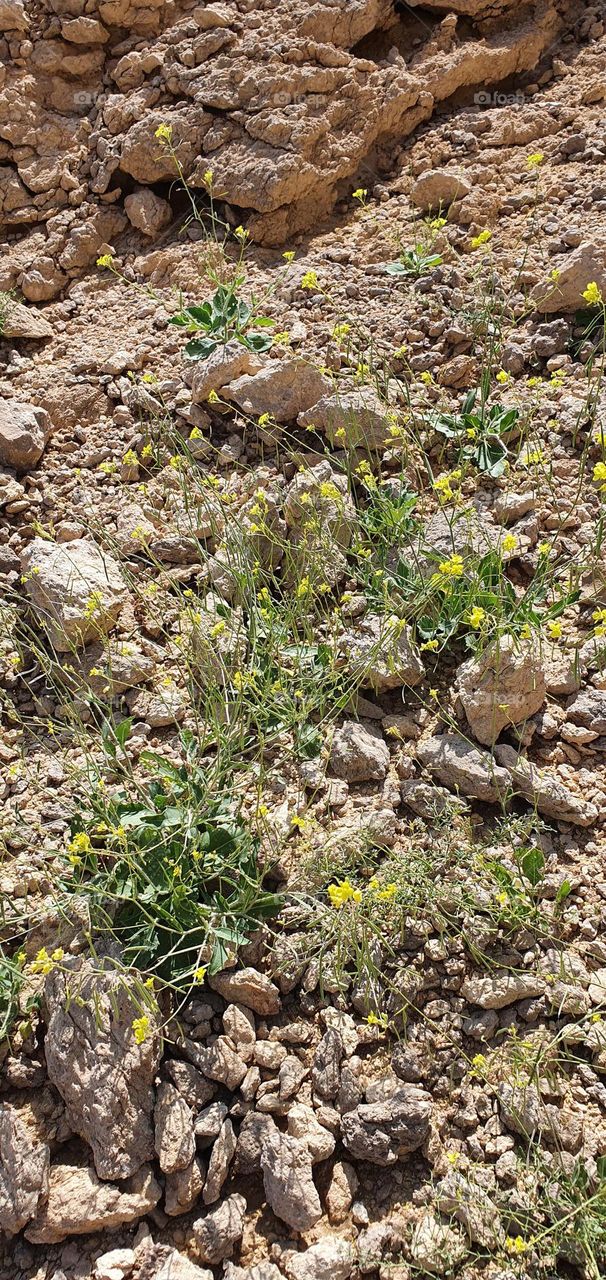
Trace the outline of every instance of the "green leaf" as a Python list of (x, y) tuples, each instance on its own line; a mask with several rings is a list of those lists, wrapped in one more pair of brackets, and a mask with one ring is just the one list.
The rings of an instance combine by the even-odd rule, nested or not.
[(114, 730), (116, 738), (120, 747), (123, 748), (131, 732), (133, 722), (132, 718), (125, 718)]
[(250, 349), (258, 352), (262, 352), (270, 349), (273, 344), (273, 336), (269, 334), (250, 332), (241, 339), (245, 345)]
[(189, 360), (201, 360), (208, 359), (214, 352), (221, 343), (211, 338), (195, 338), (188, 342), (184, 350), (185, 357)]
[(545, 865), (545, 860), (542, 851), (539, 847), (533, 847), (521, 850), (517, 854), (517, 860), (521, 871), (525, 877), (533, 887), (539, 883), (543, 876)]
[(555, 897), (555, 902), (556, 906), (561, 905), (568, 897), (572, 891), (572, 883), (566, 879), (560, 884)]

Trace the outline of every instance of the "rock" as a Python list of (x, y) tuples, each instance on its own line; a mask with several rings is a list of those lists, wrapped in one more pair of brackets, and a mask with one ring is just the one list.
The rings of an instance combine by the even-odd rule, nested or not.
[(124, 1280), (133, 1273), (136, 1262), (136, 1252), (131, 1248), (118, 1249), (111, 1250), (97, 1258), (94, 1265), (93, 1274), (94, 1280)]
[(212, 1271), (199, 1267), (187, 1257), (170, 1246), (161, 1244), (147, 1246), (141, 1256), (141, 1249), (137, 1251), (139, 1255), (137, 1265), (136, 1280), (214, 1280)]
[(164, 1211), (167, 1215), (173, 1217), (189, 1212), (199, 1199), (204, 1183), (205, 1170), (202, 1161), (195, 1157), (190, 1164), (184, 1168), (165, 1175), (165, 1188)]
[(45, 1143), (33, 1140), (31, 1133), (12, 1106), (0, 1103), (0, 1228), (10, 1236), (20, 1231), (36, 1214), (40, 1199), (46, 1195), (48, 1187), (49, 1149)]
[(27, 30), (29, 23), (29, 18), (25, 9), (24, 0), (0, 0), (0, 32), (5, 31), (14, 33), (20, 31)]
[(131, 691), (127, 696), (127, 705), (134, 719), (144, 721), (153, 728), (178, 724), (186, 717), (188, 705), (186, 692), (175, 684), (166, 682), (151, 690), (144, 689)]
[(218, 1199), (228, 1174), (230, 1165), (235, 1153), (237, 1142), (231, 1121), (226, 1120), (222, 1126), (213, 1146), (203, 1193), (204, 1204), (212, 1204)]
[(240, 1004), (229, 1004), (223, 1015), (223, 1028), (240, 1056), (248, 1063), (251, 1059), (255, 1046), (256, 1041), (255, 1018), (251, 1010)]
[(228, 1112), (227, 1106), (222, 1102), (215, 1102), (203, 1110), (197, 1117), (195, 1123), (195, 1135), (199, 1145), (205, 1147), (211, 1144), (218, 1136)]
[(370, 781), (382, 781), (386, 776), (390, 759), (389, 750), (379, 730), (372, 725), (365, 726), (355, 721), (350, 720), (334, 731), (330, 752), (330, 767), (335, 776), (351, 783)]
[(227, 1037), (219, 1036), (213, 1043), (202, 1046), (191, 1040), (184, 1040), (182, 1047), (183, 1051), (194, 1065), (206, 1076), (212, 1080), (225, 1085), (230, 1090), (235, 1090), (240, 1084), (247, 1072), (247, 1064), (236, 1054)]
[(262, 1017), (275, 1015), (280, 1011), (281, 1001), (278, 989), (268, 976), (250, 967), (235, 971), (225, 970), (209, 978), (208, 983), (211, 989), (219, 993), (226, 1001), (239, 1003), (249, 1008)]
[(131, 993), (127, 976), (113, 972), (95, 973), (86, 961), (70, 971), (56, 970), (47, 977), (45, 997), (48, 1012), (45, 1051), (48, 1076), (65, 1102), (68, 1123), (91, 1147), (97, 1172), (101, 1178), (127, 1178), (154, 1156), (152, 1121), (154, 1078), (160, 1062), (160, 1040), (157, 1022), (150, 1008), (148, 1013), (149, 1033), (140, 1045), (133, 1036), (132, 1023), (140, 1014), (140, 1001)]
[(471, 188), (464, 176), (448, 169), (428, 170), (415, 181), (410, 194), (411, 203), (425, 211), (446, 208), (456, 200), (460, 200), (470, 194)]
[(588, 284), (595, 282), (605, 298), (606, 296), (606, 249), (602, 243), (586, 241), (560, 261), (555, 261), (554, 266), (559, 272), (557, 281), (547, 280), (539, 284), (532, 290), (531, 300), (538, 310), (544, 313), (569, 313), (588, 306), (582, 296)]
[(417, 779), (401, 782), (400, 791), (402, 803), (429, 822), (447, 813), (464, 812), (465, 806), (463, 802), (453, 797), (451, 793), (444, 788)]
[(339, 1225), (346, 1220), (352, 1205), (359, 1182), (354, 1166), (345, 1161), (337, 1161), (333, 1168), (329, 1184), (324, 1199), (325, 1205), (331, 1224)]
[(479, 1005), (483, 1009), (487, 1010), (504, 1008), (520, 1000), (531, 998), (541, 995), (545, 989), (545, 980), (533, 974), (513, 973), (505, 973), (467, 978), (463, 983), (460, 990), (461, 996), (473, 1004)]
[(393, 1238), (393, 1232), (388, 1222), (375, 1222), (360, 1233), (357, 1243), (358, 1258), (357, 1259), (359, 1272), (363, 1275), (371, 1274), (380, 1269), (382, 1259), (391, 1247)]
[(341, 548), (348, 547), (357, 522), (357, 513), (349, 493), (347, 478), (332, 468), (328, 460), (324, 460), (314, 466), (300, 470), (289, 485), (284, 502), (284, 518), (289, 529), (299, 531), (313, 521), (319, 535), (326, 534)]
[(606, 690), (593, 688), (589, 686), (575, 697), (567, 706), (566, 719), (573, 724), (589, 730), (597, 735), (606, 735)]
[(142, 188), (125, 198), (124, 207), (129, 220), (134, 227), (150, 238), (155, 238), (172, 221), (173, 215), (169, 202), (148, 189)]
[(22, 401), (6, 399), (0, 402), (0, 464), (21, 472), (33, 469), (41, 457), (51, 432), (51, 419), (44, 409)]
[(355, 1158), (383, 1166), (395, 1164), (401, 1157), (418, 1148), (424, 1141), (429, 1131), (431, 1108), (431, 1098), (422, 1089), (414, 1085), (400, 1085), (390, 1097), (382, 1101), (361, 1104), (341, 1117), (341, 1135), (346, 1150)]
[[(447, 514), (442, 510), (437, 511), (427, 522), (419, 535), (409, 542), (409, 553), (414, 556), (417, 567), (424, 576), (432, 575), (441, 561), (448, 558), (454, 553), (461, 555), (465, 560), (468, 556), (482, 556), (499, 546), (504, 534), (489, 512), (470, 506), (455, 509)], [(400, 557), (401, 551), (399, 546), (394, 554), (396, 559)]]
[(214, 1267), (231, 1255), (234, 1247), (242, 1238), (246, 1208), (246, 1201), (242, 1195), (234, 1194), (225, 1199), (222, 1203), (199, 1218), (192, 1223), (192, 1231), (200, 1260)]
[(224, 1264), (223, 1280), (282, 1280), (282, 1274), (275, 1264), (267, 1261), (248, 1267), (240, 1267), (230, 1262)]
[(174, 1085), (186, 1102), (196, 1114), (212, 1099), (216, 1092), (216, 1086), (210, 1082), (190, 1063), (164, 1059), (163, 1072)]
[(358, 390), (334, 392), (324, 395), (306, 411), (301, 413), (298, 418), (299, 426), (312, 428), (326, 435), (331, 444), (348, 448), (363, 447), (371, 450), (384, 447), (394, 417), (372, 389), (366, 387)]
[(323, 397), (331, 395), (333, 389), (330, 380), (306, 360), (294, 357), (271, 361), (254, 375), (244, 375), (224, 386), (224, 397), (233, 401), (246, 413), (256, 418), (267, 412), (276, 422), (283, 423), (293, 421)]
[(298, 1139), (285, 1135), (275, 1129), (269, 1135), (266, 1143), (261, 1152), (261, 1165), (266, 1199), (274, 1213), (296, 1231), (306, 1232), (322, 1217), (321, 1203), (312, 1177), (312, 1161), (307, 1147)]
[(190, 1165), (195, 1155), (195, 1142), (192, 1115), (190, 1108), (174, 1086), (163, 1081), (158, 1087), (156, 1104), (154, 1113), (155, 1129), (155, 1148), (162, 1172), (170, 1174), (183, 1169)]
[(109, 34), (100, 22), (91, 17), (80, 16), (70, 20), (63, 20), (61, 24), (61, 34), (64, 39), (71, 43), (78, 45), (105, 44), (109, 39)]
[(149, 1167), (144, 1166), (118, 1186), (109, 1182), (100, 1181), (92, 1167), (67, 1163), (54, 1164), (50, 1170), (48, 1198), (25, 1232), (26, 1238), (37, 1245), (55, 1243), (73, 1235), (81, 1235), (117, 1227), (136, 1221), (155, 1208), (160, 1199), (161, 1189)]
[(111, 640), (102, 644), (88, 646), (84, 655), (79, 659), (74, 655), (75, 660), (69, 664), (75, 670), (75, 674), (98, 696), (104, 696), (110, 699), (150, 679), (155, 671), (156, 663), (137, 645), (131, 641)]
[(511, 788), (511, 775), (508, 770), (498, 765), (489, 753), (475, 748), (458, 734), (449, 732), (442, 735), (425, 739), (417, 748), (417, 756), (420, 762), (445, 785), (458, 791), (464, 796), (490, 803), (495, 803), (503, 799)]
[(505, 727), (518, 724), (540, 710), (544, 703), (546, 692), (545, 678), (538, 646), (522, 641), (516, 641), (512, 635), (502, 635), (477, 657), (472, 657), (460, 666), (457, 672), (455, 689), (460, 699), (473, 735), (482, 744), (491, 746)]
[(289, 1252), (284, 1255), (284, 1267), (288, 1280), (347, 1280), (354, 1269), (355, 1259), (351, 1243), (338, 1236), (332, 1236), (326, 1233), (320, 1241), (299, 1253)]
[(410, 628), (402, 619), (392, 616), (368, 614), (353, 630), (345, 632), (339, 644), (339, 652), (353, 678), (376, 692), (407, 686), (414, 687), (424, 678), (425, 670), (418, 649), (411, 638)]
[(244, 1175), (260, 1171), (261, 1165), (261, 1153), (276, 1129), (275, 1123), (270, 1115), (257, 1112), (249, 1111), (245, 1116), (240, 1128), (236, 1152), (236, 1164), (238, 1173)]
[(512, 747), (502, 745), (495, 748), (495, 756), (501, 765), (505, 765), (511, 774), (514, 790), (530, 802), (545, 816), (584, 827), (592, 826), (598, 819), (598, 810), (595, 804), (584, 799), (582, 783), (577, 791), (573, 791), (556, 775), (538, 767), (517, 753)]
[(312, 1164), (326, 1160), (333, 1154), (336, 1144), (336, 1139), (332, 1132), (320, 1123), (313, 1108), (302, 1103), (296, 1103), (288, 1109), (287, 1118), (287, 1127), (289, 1136), (297, 1139), (308, 1149)]
[(67, 652), (75, 645), (84, 644), (109, 631), (115, 623), (128, 596), (128, 590), (115, 560), (89, 539), (79, 538), (65, 544), (58, 544), (36, 537), (26, 547), (20, 559), (27, 592), (33, 606), (47, 629), (58, 652)]
[(324, 1098), (330, 1100), (334, 1099), (339, 1089), (340, 1083), (340, 1068), (344, 1053), (344, 1048), (342, 1038), (337, 1030), (329, 1028), (322, 1038), (315, 1052), (312, 1065), (311, 1077), (314, 1090)]
[(467, 1245), (461, 1234), (445, 1224), (438, 1221), (432, 1213), (426, 1213), (418, 1222), (413, 1233), (410, 1247), (412, 1260), (422, 1273), (441, 1275), (452, 1271), (467, 1253)]
[(27, 307), (11, 298), (7, 306), (2, 320), (0, 324), (0, 335), (2, 339), (21, 338), (36, 340), (42, 340), (53, 336), (53, 328), (45, 315), (34, 308)]
[(264, 367), (266, 361), (234, 339), (215, 349), (209, 359), (195, 363), (192, 381), (192, 400), (196, 405), (206, 402), (211, 392), (219, 392), (231, 382), (245, 374), (252, 375)]
[(436, 1201), (441, 1211), (453, 1215), (466, 1229), (472, 1242), (489, 1250), (496, 1250), (503, 1247), (504, 1234), (498, 1210), (487, 1194), (476, 1182), (472, 1182), (456, 1170), (451, 1170), (446, 1177), (439, 1182), (436, 1188)]

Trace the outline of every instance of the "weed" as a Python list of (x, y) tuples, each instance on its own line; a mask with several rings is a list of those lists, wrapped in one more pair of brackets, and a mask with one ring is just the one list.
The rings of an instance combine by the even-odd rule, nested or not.
[[(493, 478), (501, 476), (508, 466), (509, 456), (507, 443), (518, 431), (520, 413), (517, 408), (506, 408), (498, 404), (488, 405), (483, 392), (471, 391), (465, 398), (458, 414), (452, 414), (439, 412), (429, 416), (428, 423), (432, 429), (455, 441), (459, 448), (458, 459), (459, 463), (470, 463)], [(479, 394), (481, 403), (476, 408)]]
[[(192, 305), (184, 308), (169, 318), (169, 323), (185, 330), (192, 335), (184, 350), (185, 357), (190, 360), (206, 360), (221, 346), (234, 339), (248, 349), (259, 352), (267, 351), (272, 345), (274, 336), (261, 330), (272, 328), (275, 322), (266, 316), (257, 315), (253, 306), (237, 296), (237, 290), (245, 278), (238, 275), (228, 286), (220, 285), (210, 300), (200, 305)], [(201, 333), (206, 335), (202, 337), (194, 336)]]

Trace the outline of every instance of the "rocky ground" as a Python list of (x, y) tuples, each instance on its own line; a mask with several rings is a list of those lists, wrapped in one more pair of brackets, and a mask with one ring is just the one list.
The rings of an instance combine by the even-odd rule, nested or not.
[[(361, 0), (230, 0), (211, 4), (0, 0), (0, 212), (5, 240), (0, 265), (0, 671), (2, 823), (0, 993), (0, 1278), (7, 1280), (404, 1280), (431, 1275), (511, 1280), (602, 1276), (606, 1271), (606, 869), (606, 578), (604, 573), (606, 209), (606, 6), (599, 4)], [(185, 333), (168, 318), (235, 280), (254, 317), (222, 339), (205, 359), (185, 360)], [(167, 922), (180, 931), (177, 952), (166, 944)]]

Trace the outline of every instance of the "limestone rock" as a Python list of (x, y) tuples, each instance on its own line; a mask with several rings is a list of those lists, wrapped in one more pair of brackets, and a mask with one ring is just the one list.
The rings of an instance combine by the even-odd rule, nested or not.
[(566, 720), (575, 725), (591, 731), (597, 736), (606, 734), (606, 690), (593, 688), (589, 686), (575, 697), (567, 706)]
[(151, 239), (155, 238), (171, 222), (173, 215), (169, 202), (148, 189), (142, 188), (125, 198), (124, 207), (130, 222), (135, 228)]
[(417, 1222), (410, 1245), (412, 1260), (422, 1273), (429, 1273), (433, 1275), (442, 1275), (451, 1271), (463, 1258), (467, 1252), (467, 1245), (460, 1232), (454, 1230), (445, 1223), (440, 1221), (431, 1213), (427, 1213)]
[(558, 775), (545, 769), (541, 769), (517, 753), (512, 747), (502, 745), (495, 747), (495, 755), (500, 765), (504, 765), (510, 772), (513, 784), (514, 792), (520, 794), (547, 817), (585, 827), (593, 825), (598, 819), (598, 810), (595, 804), (585, 799), (583, 783), (579, 783), (578, 788), (573, 791)]
[(338, 1031), (330, 1027), (322, 1038), (315, 1052), (312, 1065), (311, 1077), (314, 1090), (324, 1098), (328, 1100), (334, 1099), (339, 1089), (340, 1081), (340, 1068), (344, 1053), (343, 1041)]
[(508, 635), (503, 635), (477, 657), (472, 657), (459, 667), (455, 687), (474, 737), (483, 745), (492, 745), (504, 728), (522, 722), (541, 709), (546, 695), (545, 677), (537, 647)]
[(560, 262), (556, 260), (554, 264), (559, 273), (556, 282), (549, 280), (536, 286), (532, 292), (531, 299), (538, 311), (551, 314), (573, 312), (587, 306), (583, 299), (583, 293), (589, 283), (595, 282), (605, 298), (606, 296), (606, 250), (601, 243), (586, 241)]
[(100, 1181), (91, 1166), (57, 1163), (50, 1170), (48, 1198), (25, 1232), (26, 1238), (34, 1244), (48, 1244), (58, 1242), (71, 1235), (81, 1235), (117, 1227), (136, 1221), (155, 1208), (160, 1199), (161, 1189), (149, 1167), (144, 1166), (118, 1186), (112, 1183)]
[(225, 1120), (213, 1146), (203, 1193), (204, 1204), (212, 1204), (218, 1199), (228, 1174), (231, 1162), (235, 1154), (237, 1142), (231, 1120)]
[(306, 411), (301, 413), (297, 421), (301, 427), (312, 427), (324, 434), (332, 445), (353, 448), (358, 446), (370, 449), (383, 448), (393, 421), (389, 411), (371, 388), (364, 387), (358, 390), (329, 393), (324, 395)]
[(378, 692), (405, 686), (415, 687), (424, 677), (424, 667), (417, 647), (411, 638), (410, 627), (399, 618), (376, 614), (369, 614), (354, 628), (343, 635), (339, 648), (352, 675), (361, 681), (363, 687), (369, 687)]
[(479, 977), (472, 977), (465, 980), (461, 987), (461, 994), (464, 999), (487, 1010), (504, 1008), (520, 1000), (533, 998), (542, 994), (545, 989), (545, 982), (543, 978), (532, 974), (503, 972)]
[(154, 1143), (161, 1170), (168, 1174), (183, 1170), (191, 1164), (195, 1154), (195, 1142), (191, 1110), (183, 1098), (172, 1084), (162, 1082), (158, 1087), (156, 1104), (154, 1113), (155, 1131)]
[(346, 548), (350, 544), (357, 517), (355, 507), (349, 495), (347, 478), (332, 468), (328, 460), (323, 460), (314, 466), (300, 470), (289, 485), (284, 504), (284, 518), (289, 529), (298, 531), (312, 519), (319, 525), (318, 533), (327, 533), (339, 547)]
[(413, 204), (426, 211), (431, 209), (437, 211), (441, 208), (445, 208), (458, 199), (462, 199), (470, 194), (471, 188), (467, 180), (463, 175), (447, 169), (428, 171), (416, 179), (410, 194), (410, 198)]
[(202, 1268), (172, 1247), (164, 1244), (153, 1244), (145, 1247), (143, 1252), (137, 1249), (137, 1261), (136, 1280), (213, 1280), (213, 1272), (206, 1268)]
[(201, 1193), (204, 1182), (204, 1167), (200, 1159), (194, 1158), (190, 1164), (184, 1168), (166, 1175), (165, 1184), (164, 1212), (169, 1216), (173, 1217), (189, 1212), (197, 1202)]
[(246, 1207), (246, 1201), (242, 1195), (234, 1194), (227, 1198), (222, 1203), (199, 1218), (192, 1223), (192, 1230), (200, 1260), (214, 1267), (231, 1255), (234, 1247), (242, 1237)]
[(284, 1266), (288, 1280), (347, 1280), (354, 1270), (355, 1260), (353, 1248), (350, 1242), (339, 1237), (326, 1233), (320, 1241), (299, 1253), (292, 1252), (285, 1255)]
[(3, 318), (0, 322), (0, 337), (4, 339), (22, 338), (36, 340), (42, 340), (53, 336), (53, 328), (44, 313), (11, 299), (8, 304)]
[(266, 1199), (274, 1213), (296, 1231), (304, 1232), (310, 1229), (322, 1216), (321, 1202), (312, 1177), (312, 1162), (307, 1148), (302, 1142), (275, 1129), (270, 1135), (261, 1153), (261, 1165)]
[(219, 392), (227, 385), (245, 374), (253, 375), (263, 368), (266, 362), (265, 358), (257, 355), (235, 339), (233, 339), (216, 349), (208, 359), (196, 363), (192, 379), (192, 399), (195, 404), (204, 403), (212, 391)]
[(352, 783), (371, 781), (382, 781), (386, 776), (390, 759), (389, 750), (378, 729), (371, 725), (365, 726), (355, 721), (346, 721), (343, 726), (334, 732), (330, 752), (330, 766), (333, 773), (339, 778)]
[(128, 590), (115, 560), (87, 538), (78, 538), (66, 544), (58, 544), (36, 537), (26, 547), (21, 558), (22, 571), (26, 579), (26, 589), (33, 606), (48, 629), (55, 647), (60, 652), (68, 652), (74, 645), (85, 644), (112, 629), (128, 596)]
[(93, 1272), (93, 1280), (123, 1280), (132, 1274), (136, 1261), (136, 1254), (133, 1249), (125, 1248), (120, 1248), (111, 1250), (96, 1259)]
[(235, 1090), (239, 1086), (247, 1072), (247, 1064), (236, 1054), (227, 1037), (219, 1036), (213, 1043), (202, 1046), (191, 1040), (185, 1040), (183, 1044), (183, 1050), (191, 1062), (209, 1079), (225, 1085), (229, 1090)]
[(509, 770), (496, 763), (489, 753), (475, 748), (458, 734), (449, 732), (439, 736), (431, 737), (420, 743), (417, 749), (417, 757), (424, 766), (447, 787), (457, 790), (464, 796), (490, 803), (495, 803), (504, 798), (513, 785)]
[(0, 0), (0, 31), (4, 31), (12, 33), (26, 30), (29, 24), (29, 19), (25, 9), (24, 0)]
[(208, 978), (209, 986), (226, 1000), (242, 1004), (262, 1017), (273, 1016), (279, 1012), (281, 1007), (280, 995), (278, 989), (268, 976), (251, 967), (238, 970), (225, 970)]
[(233, 401), (246, 413), (256, 418), (267, 412), (278, 423), (293, 421), (323, 397), (332, 394), (332, 383), (310, 363), (300, 358), (295, 357), (278, 360), (272, 360), (263, 368), (253, 375), (244, 375), (224, 386), (224, 396)]
[(34, 1141), (30, 1132), (12, 1106), (2, 1103), (0, 1107), (0, 1228), (9, 1235), (17, 1233), (36, 1214), (40, 1198), (45, 1196), (48, 1187), (49, 1147), (44, 1143)]
[(47, 979), (45, 997), (48, 1014), (45, 1047), (48, 1076), (64, 1100), (69, 1124), (91, 1147), (97, 1172), (101, 1178), (128, 1178), (155, 1154), (151, 1119), (153, 1106), (153, 1083), (160, 1059), (160, 1039), (151, 1009), (147, 1014), (150, 1023), (148, 1036), (138, 1045), (133, 1036), (132, 1023), (140, 1014), (139, 1004), (129, 989), (128, 978), (110, 971), (96, 975), (85, 961), (67, 973), (57, 968)]
[(19, 472), (27, 471), (35, 467), (42, 455), (51, 431), (51, 421), (47, 412), (42, 408), (20, 401), (7, 399), (0, 402), (0, 465), (9, 467)]
[(334, 1225), (338, 1225), (345, 1221), (350, 1210), (359, 1184), (359, 1180), (353, 1165), (345, 1161), (337, 1161), (332, 1169), (331, 1178), (324, 1199), (330, 1222)]
[(334, 1153), (336, 1142), (334, 1134), (320, 1123), (313, 1108), (303, 1103), (295, 1103), (289, 1109), (287, 1115), (287, 1128), (289, 1136), (293, 1137), (300, 1141), (308, 1150), (312, 1164), (326, 1160)]
[(477, 1184), (455, 1170), (451, 1170), (446, 1177), (439, 1182), (436, 1189), (436, 1199), (439, 1209), (446, 1213), (451, 1214), (466, 1228), (471, 1241), (489, 1250), (495, 1250), (504, 1244), (504, 1232), (497, 1208), (483, 1189)]
[(425, 1091), (414, 1085), (401, 1085), (390, 1097), (374, 1102), (361, 1104), (353, 1110), (344, 1114), (341, 1119), (341, 1135), (346, 1150), (355, 1158), (383, 1166), (394, 1165), (400, 1157), (418, 1148), (424, 1141), (429, 1131), (431, 1111), (431, 1099)]
[(216, 1086), (204, 1077), (191, 1063), (174, 1060), (165, 1060), (162, 1067), (163, 1073), (174, 1085), (186, 1102), (196, 1114), (212, 1099), (216, 1092)]

